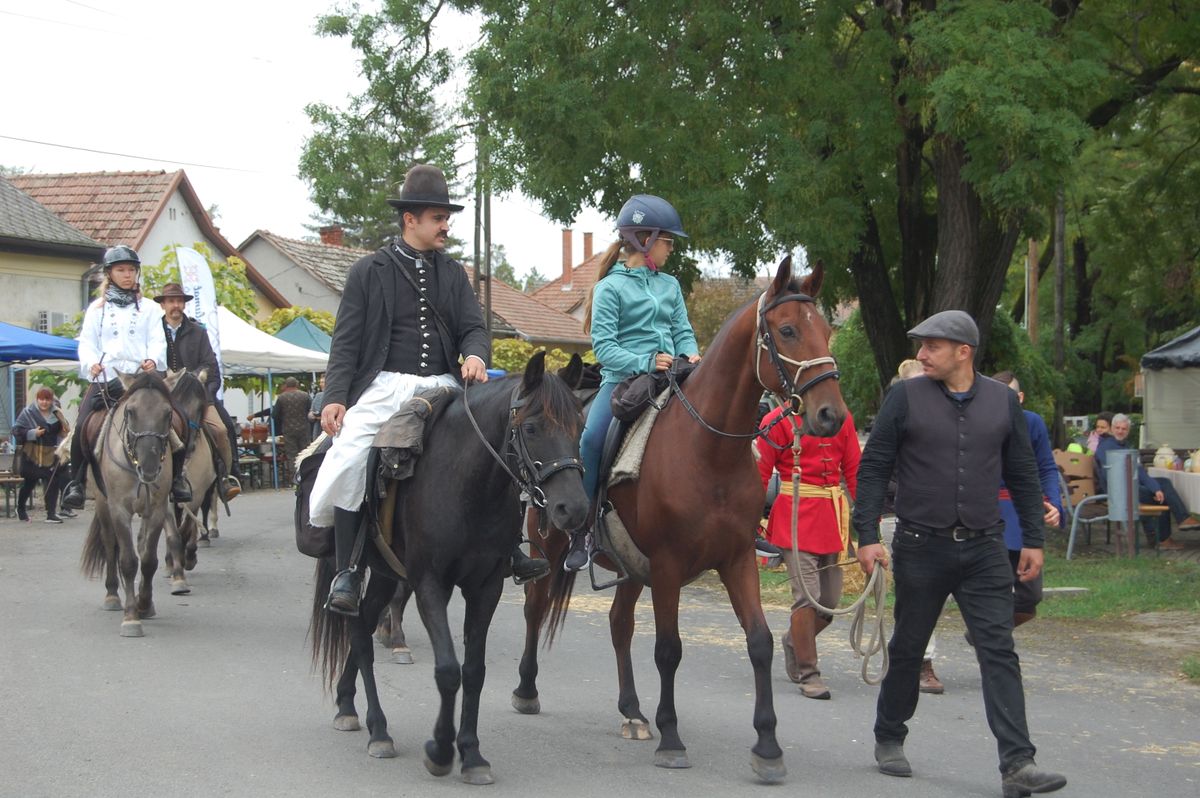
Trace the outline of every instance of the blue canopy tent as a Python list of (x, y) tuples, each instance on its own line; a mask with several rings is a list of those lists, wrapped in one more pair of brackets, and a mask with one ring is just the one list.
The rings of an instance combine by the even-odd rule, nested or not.
[(5, 367), (5, 372), (7, 408), (0, 408), (0, 416), (3, 416), (6, 431), (3, 437), (7, 439), (7, 429), (14, 419), (17, 411), (15, 404), (15, 382), (12, 378), (12, 370), (6, 367), (13, 363), (22, 364), (43, 360), (77, 360), (78, 345), (77, 341), (46, 334), (5, 323), (0, 322), (0, 364)]
[(304, 348), (325, 353), (330, 352), (331, 336), (303, 317), (299, 317), (277, 332), (275, 337)]

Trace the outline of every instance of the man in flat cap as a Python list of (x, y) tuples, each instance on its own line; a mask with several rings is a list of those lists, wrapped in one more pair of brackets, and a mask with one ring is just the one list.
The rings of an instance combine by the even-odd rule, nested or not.
[[(363, 579), (361, 572), (349, 559), (363, 520), (368, 449), (377, 430), (420, 389), (454, 386), (464, 381), (486, 381), (491, 348), (480, 307), (461, 265), (445, 255), (451, 214), (464, 208), (449, 201), (448, 185), (440, 168), (418, 164), (409, 170), (398, 196), (387, 201), (401, 214), (402, 237), (352, 265), (348, 272), (330, 348), (320, 426), (334, 440), (320, 468), (310, 496), (311, 525), (334, 527), (337, 571), (326, 606), (332, 612), (357, 616)], [(549, 563), (514, 553), (513, 573), (525, 580), (549, 573)]]
[(1004, 795), (1055, 791), (1067, 783), (1063, 776), (1037, 769), (1027, 726), (1019, 660), (1013, 646), (1013, 573), (1004, 539), (996, 489), (1003, 477), (1019, 519), (1024, 542), (1017, 568), (1020, 580), (1033, 580), (1040, 574), (1043, 562), (1042, 494), (1027, 425), (1016, 394), (1006, 386), (977, 373), (973, 364), (980, 337), (974, 320), (964, 311), (947, 310), (930, 317), (907, 333), (921, 343), (917, 357), (924, 374), (895, 384), (885, 397), (859, 465), (857, 501), (851, 518), (859, 539), (858, 559), (866, 574), (888, 561), (879, 539), (879, 519), (889, 478), (896, 469), (896, 527), (892, 544), (895, 584), (894, 631), (889, 644), (890, 668), (880, 687), (875, 726), (875, 757), (882, 774), (906, 777), (913, 773), (902, 748), (918, 701), (921, 659), (948, 595), (953, 594), (976, 646), (987, 722), (997, 740)]

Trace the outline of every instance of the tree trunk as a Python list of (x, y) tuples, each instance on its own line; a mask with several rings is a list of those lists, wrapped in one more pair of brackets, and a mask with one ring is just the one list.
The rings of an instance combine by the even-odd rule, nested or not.
[(887, 272), (877, 223), (872, 209), (868, 204), (864, 209), (866, 228), (858, 250), (852, 257), (850, 268), (855, 281), (864, 328), (871, 346), (882, 387), (886, 387), (901, 361), (908, 355), (904, 326)]

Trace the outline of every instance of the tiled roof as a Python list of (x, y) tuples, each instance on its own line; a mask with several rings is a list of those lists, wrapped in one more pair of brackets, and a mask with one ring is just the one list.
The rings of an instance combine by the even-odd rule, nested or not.
[(13, 177), (11, 181), (67, 222), (107, 245), (124, 243), (136, 248), (141, 244), (157, 216), (178, 173), (168, 173), (160, 170), (144, 172), (110, 172), (63, 174), (27, 174)]
[(12, 178), (13, 183), (63, 219), (105, 245), (125, 244), (140, 249), (175, 189), (179, 190), (201, 232), (215, 245), (222, 257), (236, 256), (246, 262), (247, 277), (253, 285), (278, 307), (287, 307), (291, 305), (221, 234), (212, 221), (183, 171), (169, 172), (158, 171), (45, 174), (26, 174)]
[(298, 266), (339, 294), (343, 291), (349, 267), (371, 251), (306, 241), (283, 237), (265, 230), (257, 230), (242, 245), (244, 249), (256, 235), (271, 244)]
[(29, 243), (34, 246), (55, 245), (92, 250), (94, 255), (98, 255), (102, 247), (99, 243), (64, 221), (51, 210), (20, 189), (4, 177), (0, 177), (0, 238)]
[[(540, 301), (535, 296), (527, 295), (499, 280), (492, 279), (492, 314), (513, 329), (517, 336), (534, 343), (568, 343), (580, 345), (590, 345), (590, 337), (584, 334), (581, 321)], [(469, 278), (473, 280), (473, 270), (465, 266)], [(481, 306), (484, 298), (480, 297)]]
[(604, 253), (599, 252), (572, 269), (571, 285), (564, 291), (563, 279), (561, 275), (535, 291), (532, 295), (539, 301), (564, 313), (571, 313), (583, 303), (595, 282)]

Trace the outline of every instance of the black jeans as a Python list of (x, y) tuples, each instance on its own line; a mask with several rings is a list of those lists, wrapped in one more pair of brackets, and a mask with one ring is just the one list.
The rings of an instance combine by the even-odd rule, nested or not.
[(889, 644), (890, 668), (880, 688), (874, 732), (878, 742), (904, 742), (908, 732), (906, 722), (914, 715), (918, 700), (920, 671), (924, 652), (948, 595), (953, 594), (973, 639), (981, 673), (982, 689), (987, 721), (997, 741), (1001, 773), (1018, 760), (1034, 757), (1035, 749), (1029, 738), (1019, 660), (1013, 646), (1013, 571), (1001, 533), (956, 542), (950, 538), (906, 531), (900, 521), (893, 539), (892, 560), (895, 583), (894, 632)]
[[(1189, 511), (1171, 482), (1165, 479), (1158, 480), (1163, 496), (1163, 504), (1167, 505), (1170, 513), (1162, 513), (1155, 517), (1147, 517), (1142, 520), (1148, 537), (1153, 537), (1156, 533), (1158, 542), (1166, 541), (1172, 534), (1171, 522), (1172, 516), (1179, 523), (1183, 523), (1189, 516)], [(1145, 504), (1156, 504), (1153, 492), (1139, 485), (1139, 502)]]

